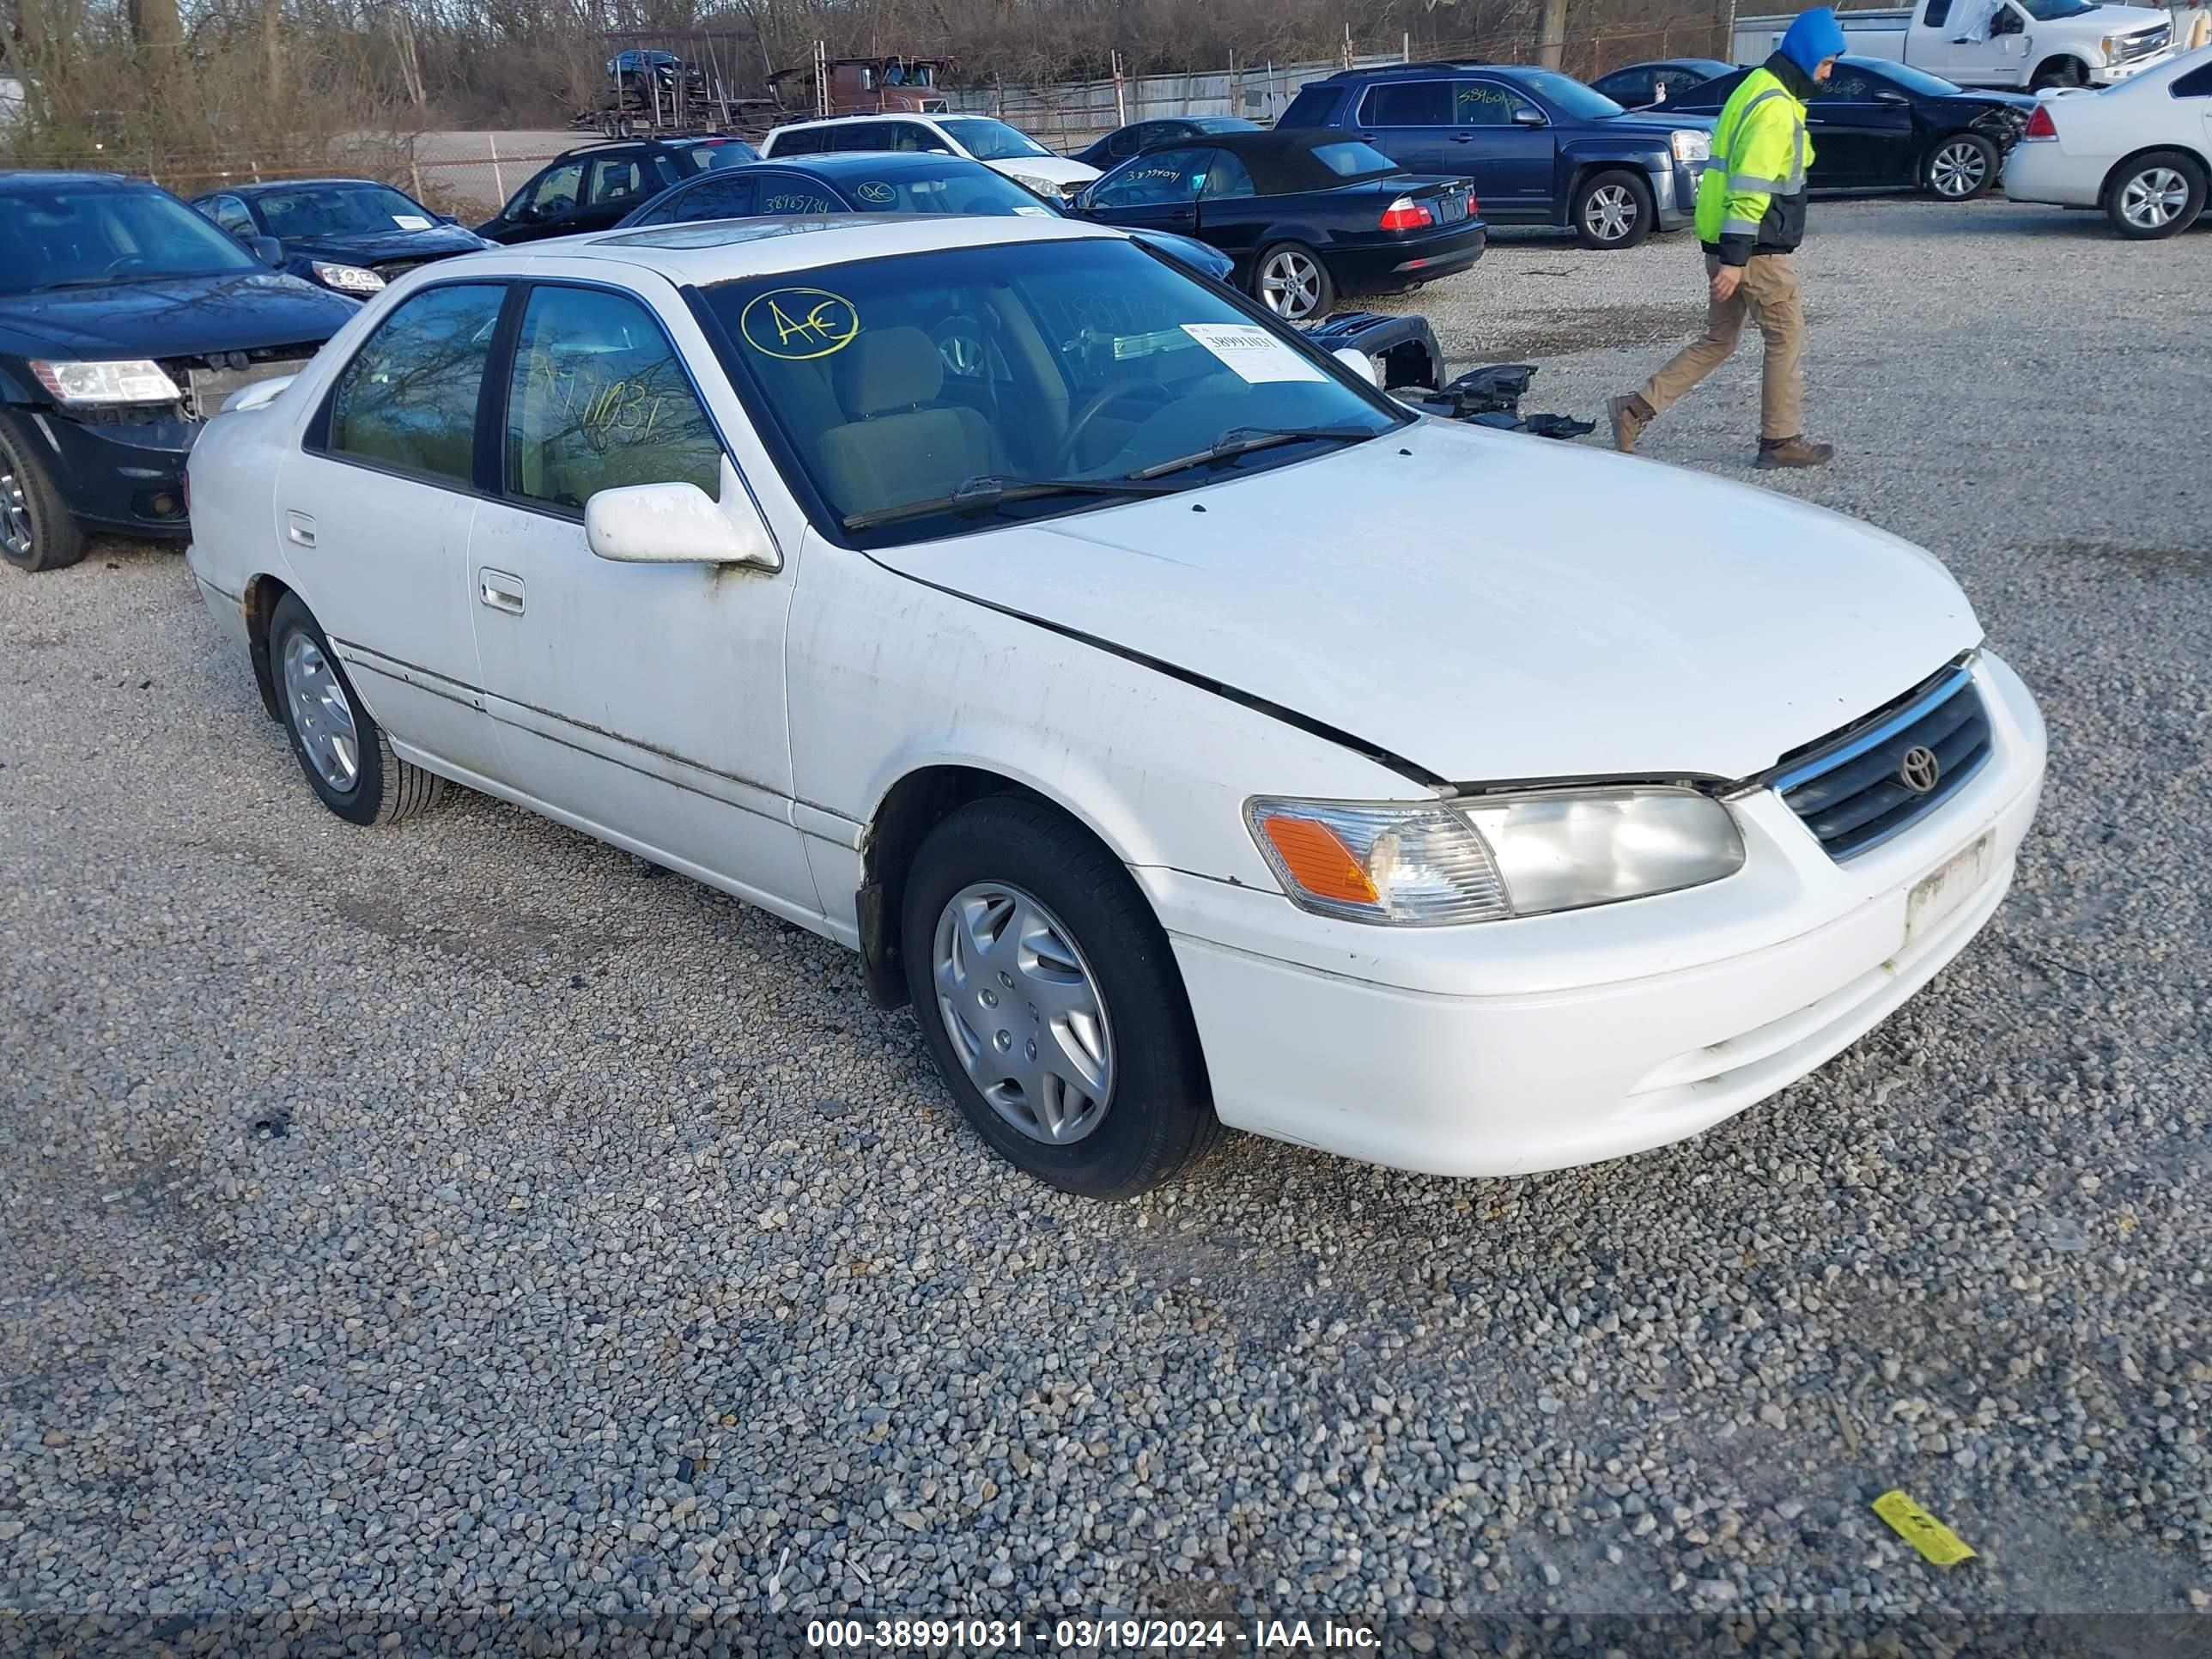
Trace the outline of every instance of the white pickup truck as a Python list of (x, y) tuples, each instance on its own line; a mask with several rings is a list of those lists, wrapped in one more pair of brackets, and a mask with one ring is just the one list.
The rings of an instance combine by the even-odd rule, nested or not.
[[(1968, 88), (2034, 88), (2112, 85), (2172, 57), (2170, 20), (2164, 9), (2074, 0), (1917, 0), (1913, 6), (1838, 12), (1851, 54), (1906, 64)], [(1771, 54), (1795, 15), (1739, 18), (1732, 47), (1736, 62), (1757, 64)]]

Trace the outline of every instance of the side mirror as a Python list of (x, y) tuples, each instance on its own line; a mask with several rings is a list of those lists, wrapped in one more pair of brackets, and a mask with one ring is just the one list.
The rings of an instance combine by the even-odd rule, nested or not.
[(247, 239), (246, 244), (251, 252), (265, 265), (273, 270), (282, 270), (285, 261), (285, 253), (282, 244), (277, 239), (264, 235), (257, 235)]
[(1381, 387), (1381, 381), (1372, 358), (1369, 354), (1353, 348), (1336, 349), (1332, 355), (1337, 362), (1371, 386)]
[(726, 456), (722, 464), (720, 504), (692, 483), (653, 483), (603, 490), (589, 497), (584, 510), (587, 544), (597, 556), (617, 562), (747, 564), (769, 570), (781, 569), (781, 562), (763, 521)]
[(1542, 112), (1532, 108), (1523, 106), (1516, 108), (1512, 118), (1513, 124), (1517, 126), (1533, 129), (1540, 129), (1548, 126), (1548, 119)]

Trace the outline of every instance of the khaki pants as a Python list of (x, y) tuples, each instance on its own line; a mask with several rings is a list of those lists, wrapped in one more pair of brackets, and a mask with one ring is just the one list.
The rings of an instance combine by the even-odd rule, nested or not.
[[(1713, 371), (1735, 351), (1747, 317), (1765, 337), (1760, 436), (1768, 441), (1802, 436), (1803, 319), (1801, 287), (1790, 256), (1783, 254), (1753, 255), (1735, 292), (1726, 304), (1709, 301), (1705, 332), (1662, 367), (1641, 390), (1640, 395), (1656, 413), (1663, 411)], [(1708, 253), (1705, 263), (1709, 277), (1721, 267), (1717, 257)]]

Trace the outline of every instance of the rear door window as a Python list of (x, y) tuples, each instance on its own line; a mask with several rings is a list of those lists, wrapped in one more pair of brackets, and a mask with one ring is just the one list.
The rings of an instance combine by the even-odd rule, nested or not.
[(856, 121), (835, 129), (835, 148), (837, 152), (878, 151), (893, 148), (892, 123), (879, 121)]
[(1453, 125), (1453, 85), (1442, 80), (1386, 82), (1371, 88), (1365, 97), (1362, 121), (1364, 126), (1392, 128), (1437, 127)]
[(428, 289), (400, 304), (371, 336), (337, 380), (330, 409), (325, 452), (430, 480), (466, 486), (472, 481), (477, 403), (486, 361), (506, 289), (503, 284), (461, 284)]
[(647, 167), (647, 158), (640, 153), (594, 157), (591, 162), (587, 200), (594, 205), (641, 199), (660, 187)]
[(830, 131), (823, 128), (787, 132), (775, 138), (770, 144), (771, 153), (780, 155), (792, 155), (823, 153), (829, 149)]
[(751, 176), (712, 176), (658, 204), (638, 222), (641, 224), (686, 223), (714, 219), (750, 216), (754, 211), (755, 180)]

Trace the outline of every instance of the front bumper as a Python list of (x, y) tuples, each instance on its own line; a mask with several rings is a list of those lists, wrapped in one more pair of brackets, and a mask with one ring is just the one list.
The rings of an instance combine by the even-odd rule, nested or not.
[(72, 516), (88, 529), (146, 538), (174, 538), (188, 533), (183, 482), (185, 460), (203, 424), (167, 410), (149, 419), (127, 411), (71, 416), (52, 410), (11, 410), (20, 428), (37, 447)]
[(1694, 222), (1698, 185), (1705, 163), (1676, 163), (1651, 175), (1655, 191), (1656, 225), (1661, 232), (1671, 232), (1690, 228)]
[[(1510, 1175), (1597, 1161), (1676, 1141), (1712, 1126), (1799, 1079), (1876, 1025), (1960, 951), (1998, 908), (2039, 798), (2046, 740), (2032, 699), (2008, 667), (1987, 656), (1975, 671), (1992, 720), (1992, 757), (1966, 787), (1904, 835), (1844, 864), (1833, 863), (1771, 791), (1736, 804), (1749, 858), (1738, 876), (1692, 891), (1554, 916), (1439, 930), (1387, 930), (1322, 921), (1273, 895), (1152, 869), (1139, 872), (1166, 921), (1207, 1060), (1218, 1113), (1228, 1125), (1384, 1164), (1450, 1176)], [(1984, 877), (1944, 913), (1907, 920), (1913, 889), (1989, 836)]]
[(2088, 77), (2090, 84), (2101, 87), (2117, 84), (2168, 61), (2176, 54), (2169, 48), (2128, 61), (2091, 68)]

